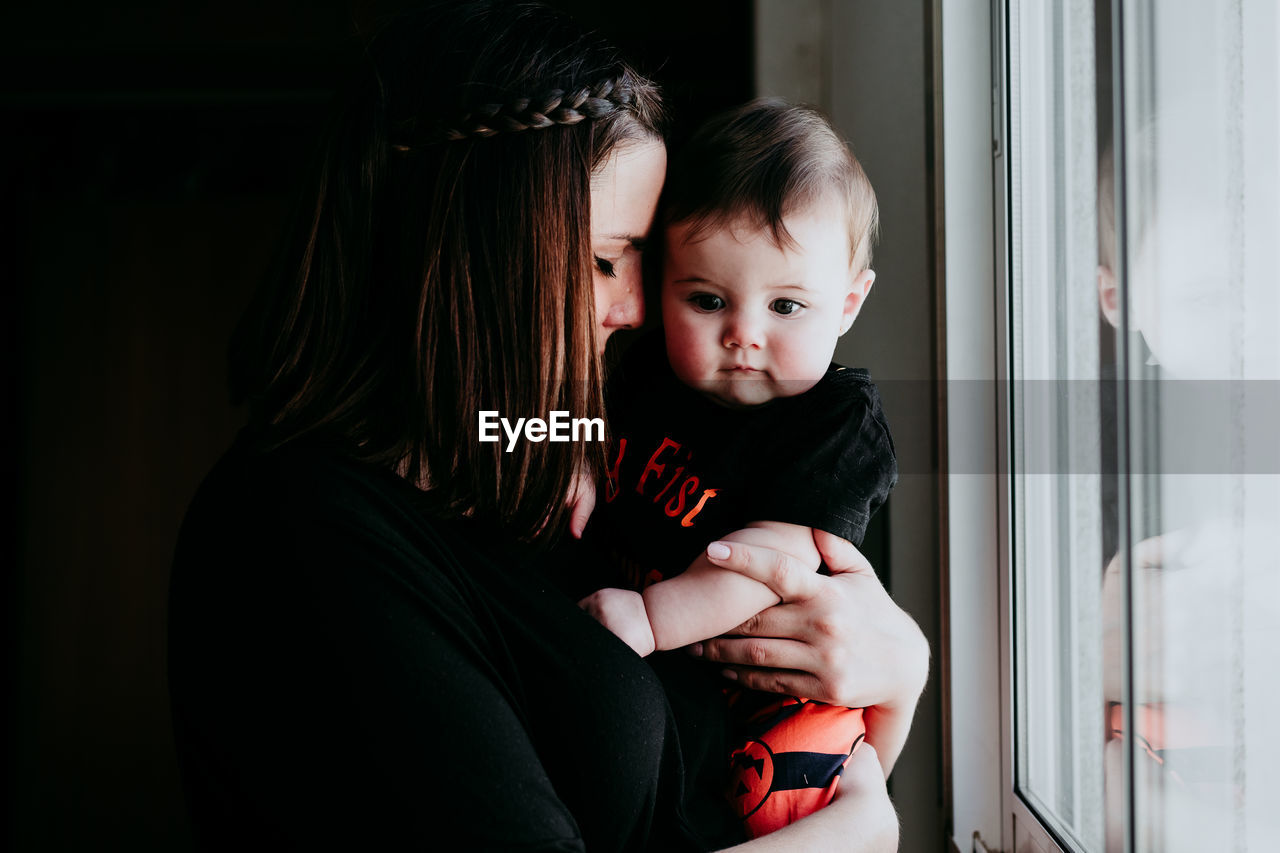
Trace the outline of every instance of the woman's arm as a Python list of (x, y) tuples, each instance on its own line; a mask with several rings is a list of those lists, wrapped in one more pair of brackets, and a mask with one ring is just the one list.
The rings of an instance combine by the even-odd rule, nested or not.
[(818, 851), (833, 850), (872, 853), (897, 850), (899, 833), (897, 816), (888, 795), (879, 760), (874, 748), (867, 742), (850, 757), (832, 802), (823, 809), (767, 835), (728, 849), (742, 853), (788, 853), (795, 850)]
[(250, 466), (225, 464), (206, 483), (183, 524), (170, 587), (169, 680), (176, 740), (196, 836), (212, 849), (235, 849), (248, 837), (268, 838), (277, 848), (418, 848), (444, 836), (465, 834), (471, 847), (553, 851), (583, 850), (580, 824), (553, 786), (522, 714), (485, 653), (487, 636), (457, 581), (464, 567), (409, 550), (417, 528), (397, 530), (385, 508), (385, 490), (377, 479), (353, 482), (350, 471), (280, 462)]
[(728, 665), (726, 675), (753, 689), (804, 696), (846, 706), (866, 708), (867, 726), (876, 730), (876, 746), (885, 775), (890, 772), (904, 744), (928, 671), (929, 647), (916, 622), (892, 601), (867, 560), (851, 543), (829, 534), (815, 532), (814, 541), (831, 575), (818, 574), (783, 551), (763, 544), (724, 543), (730, 552), (722, 558), (707, 554), (712, 563), (766, 584), (783, 602), (746, 620), (731, 632), (740, 637), (714, 639), (694, 645), (692, 653)]

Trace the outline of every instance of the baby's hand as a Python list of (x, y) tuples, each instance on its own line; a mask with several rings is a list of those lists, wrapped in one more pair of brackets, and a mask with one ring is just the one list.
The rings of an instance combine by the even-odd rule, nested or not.
[(640, 593), (614, 588), (604, 588), (579, 601), (580, 607), (630, 646), (642, 657), (649, 655), (655, 650), (656, 642), (648, 618), (643, 598)]
[(574, 480), (568, 499), (568, 503), (572, 508), (569, 526), (570, 534), (577, 539), (581, 539), (586, 525), (595, 505), (596, 499), (596, 491), (593, 481), (580, 473), (574, 475)]

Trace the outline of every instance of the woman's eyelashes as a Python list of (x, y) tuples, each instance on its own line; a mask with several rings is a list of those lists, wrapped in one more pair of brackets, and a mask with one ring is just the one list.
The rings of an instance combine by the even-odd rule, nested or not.
[(615, 257), (606, 257), (593, 253), (593, 262), (596, 268), (600, 273), (609, 278), (615, 278), (620, 274), (626, 275), (642, 269), (644, 261), (644, 254), (647, 241), (641, 238), (635, 238), (622, 245), (616, 245), (611, 242), (606, 244), (608, 248), (605, 253)]
[(616, 277), (615, 262), (602, 258), (598, 256), (594, 256), (594, 262), (598, 270), (604, 275), (611, 278)]

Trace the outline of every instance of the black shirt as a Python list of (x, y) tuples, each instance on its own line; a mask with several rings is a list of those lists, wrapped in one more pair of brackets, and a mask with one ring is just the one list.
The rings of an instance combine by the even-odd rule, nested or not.
[(660, 332), (637, 341), (611, 380), (609, 392), (610, 424), (615, 436), (609, 452), (607, 482), (598, 495), (590, 536), (605, 553), (627, 566), (626, 584), (635, 587), (682, 571), (715, 539), (754, 521), (779, 521), (820, 529), (861, 545), (870, 516), (883, 504), (898, 477), (894, 448), (877, 390), (866, 371), (831, 365), (821, 380), (806, 392), (741, 410), (723, 407), (681, 383), (670, 368)]
[(309, 448), (258, 453), (243, 438), (208, 476), (189, 510), (179, 541), (171, 585), (169, 671), (177, 748), (195, 832), (208, 848), (266, 845), (289, 848), (376, 846), (532, 851), (682, 849), (699, 848), (682, 815), (682, 770), (677, 737), (661, 683), (647, 664), (529, 566), (525, 553), (472, 523), (431, 520), (420, 510), (419, 491), (394, 474)]

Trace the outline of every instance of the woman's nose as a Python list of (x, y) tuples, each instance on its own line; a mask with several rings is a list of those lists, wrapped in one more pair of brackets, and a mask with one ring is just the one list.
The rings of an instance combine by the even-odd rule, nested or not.
[(601, 328), (600, 342), (601, 346), (613, 331), (623, 328), (637, 328), (642, 324), (644, 317), (644, 305), (642, 280), (638, 270), (621, 274), (597, 286), (597, 315)]

